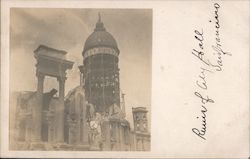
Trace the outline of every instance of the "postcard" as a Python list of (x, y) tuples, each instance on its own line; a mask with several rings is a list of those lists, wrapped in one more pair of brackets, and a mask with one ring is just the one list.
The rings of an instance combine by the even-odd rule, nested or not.
[(1, 0), (1, 141), (0, 157), (37, 158), (249, 158), (249, 28), (250, 1), (156, 1), (150, 0), (128, 1), (106, 1), (54, 0), (50, 1), (42, 0)]

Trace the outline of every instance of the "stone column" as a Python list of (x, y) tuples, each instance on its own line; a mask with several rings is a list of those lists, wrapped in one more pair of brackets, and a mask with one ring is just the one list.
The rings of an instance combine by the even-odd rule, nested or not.
[(33, 126), (33, 135), (32, 140), (35, 141), (41, 141), (41, 134), (42, 118), (42, 114), (43, 98), (43, 91), (44, 79), (45, 75), (41, 73), (37, 73), (38, 84), (37, 85), (37, 94), (36, 92), (37, 99), (37, 105), (33, 107), (35, 108), (33, 118), (34, 123)]
[[(124, 132), (124, 127), (121, 125), (119, 125), (119, 131), (120, 145), (120, 150), (124, 150), (124, 138), (123, 140), (124, 134), (123, 136)], [(120, 124), (120, 123), (119, 122), (119, 124)]]
[(32, 121), (31, 117), (28, 117), (26, 120), (26, 125), (27, 123), (26, 128), (26, 138), (25, 136), (27, 142), (28, 140), (30, 142), (32, 139)]
[(89, 131), (88, 133), (88, 127), (86, 117), (86, 102), (85, 103), (84, 101), (87, 101), (86, 100), (85, 96), (83, 100), (83, 115), (82, 117), (83, 121), (82, 125), (83, 123), (83, 128), (82, 133), (83, 131), (83, 138), (82, 136), (83, 141), (82, 141), (84, 145), (87, 145), (89, 141), (88, 140), (88, 135)]
[(103, 150), (106, 151), (112, 150), (111, 149), (111, 141), (110, 143), (111, 139), (111, 137), (110, 130), (111, 132), (110, 127), (110, 122), (108, 121), (104, 121), (103, 126), (104, 130), (105, 129), (104, 133), (105, 132), (104, 136), (105, 134), (105, 142), (103, 146)]
[(122, 126), (120, 124), (122, 123), (118, 122), (117, 123), (117, 129), (118, 127), (117, 131), (118, 135), (118, 141), (119, 149), (121, 152), (122, 148), (122, 136), (121, 132)]
[(48, 141), (49, 143), (53, 143), (54, 133), (53, 121), (52, 120), (54, 119), (49, 118), (48, 123)]
[(125, 95), (126, 94), (122, 93), (122, 103), (121, 101), (122, 105), (122, 109), (123, 117), (125, 118), (126, 117), (126, 113), (125, 102)]
[(60, 143), (64, 142), (64, 97), (65, 89), (64, 91), (65, 87), (64, 89), (65, 85), (65, 82), (66, 78), (60, 78), (59, 76), (58, 80), (59, 84), (59, 105), (57, 107), (57, 132), (56, 130), (57, 134), (57, 142), (61, 142)]
[(119, 123), (118, 121), (115, 121), (116, 137), (116, 150), (120, 150), (120, 136)]

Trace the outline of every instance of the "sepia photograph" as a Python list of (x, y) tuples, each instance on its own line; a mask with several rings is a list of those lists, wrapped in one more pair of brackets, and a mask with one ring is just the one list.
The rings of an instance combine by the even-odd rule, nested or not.
[(1, 6), (1, 59), (0, 126), (0, 158), (186, 158), (249, 158), (249, 147), (250, 143), (249, 128), (249, 55), (250, 1), (190, 0), (186, 1), (172, 0), (161, 1), (147, 0), (42, 0), (0, 0)]
[(70, 8), (10, 8), (10, 77), (9, 141), (9, 150), (26, 151), (100, 151), (150, 151), (151, 131), (151, 68), (152, 44), (152, 9), (92, 9)]

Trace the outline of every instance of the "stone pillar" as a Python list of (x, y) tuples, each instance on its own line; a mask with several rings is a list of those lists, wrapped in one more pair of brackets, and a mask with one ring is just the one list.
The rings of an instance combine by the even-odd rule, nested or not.
[(135, 151), (136, 150), (135, 147), (135, 136), (134, 132), (130, 132), (129, 135), (130, 149), (130, 151)]
[(122, 103), (121, 101), (122, 105), (122, 109), (123, 117), (125, 118), (126, 117), (126, 113), (125, 102), (125, 94), (123, 92), (121, 96), (122, 96)]
[(54, 120), (50, 118), (48, 121), (48, 132), (49, 130), (48, 135), (48, 141), (49, 143), (53, 143), (54, 139), (54, 130), (53, 121), (51, 120)]
[(65, 85), (65, 82), (66, 78), (58, 78), (59, 86), (59, 105), (57, 107), (57, 132), (56, 130), (57, 134), (57, 142), (61, 142), (60, 143), (64, 142), (64, 97), (65, 89), (64, 91), (65, 87), (64, 89)]
[(33, 124), (32, 126), (32, 121), (31, 117), (28, 117), (26, 120), (26, 125), (27, 123), (26, 128), (26, 141), (30, 141), (29, 142), (33, 139), (31, 138), (32, 136), (32, 130)]
[(42, 118), (42, 114), (43, 98), (43, 91), (44, 79), (45, 75), (41, 73), (37, 73), (37, 77), (38, 81), (37, 86), (37, 94), (36, 92), (37, 100), (37, 105), (33, 107), (35, 108), (33, 118), (33, 123), (34, 121), (33, 127), (34, 127), (33, 131), (33, 135), (32, 140), (35, 141), (41, 141), (41, 134)]
[(83, 122), (83, 139), (82, 143), (85, 145), (87, 145), (89, 143), (88, 134), (88, 128), (86, 120)]
[(120, 150), (120, 133), (119, 126), (119, 122), (116, 121), (115, 123), (116, 135), (116, 150)]
[[(123, 138), (124, 134), (123, 136), (124, 131), (124, 127), (121, 125), (119, 125), (119, 131), (120, 145), (120, 150), (124, 150), (124, 145), (123, 147), (124, 144), (124, 139)], [(120, 124), (120, 123), (119, 122), (119, 124)]]
[[(82, 125), (83, 123), (83, 128), (82, 133), (83, 131), (82, 142), (83, 144), (87, 145), (89, 141), (88, 140), (88, 127), (86, 117), (86, 104), (87, 103), (83, 102), (83, 116), (82, 117), (83, 121)], [(83, 101), (87, 100), (85, 98), (84, 97)]]
[(110, 127), (111, 126), (109, 121), (104, 121), (103, 123), (103, 127), (105, 130), (104, 129), (105, 135), (104, 133), (105, 137), (105, 142), (103, 146), (103, 150), (106, 151), (112, 150), (111, 149), (111, 137), (110, 130), (111, 132)]

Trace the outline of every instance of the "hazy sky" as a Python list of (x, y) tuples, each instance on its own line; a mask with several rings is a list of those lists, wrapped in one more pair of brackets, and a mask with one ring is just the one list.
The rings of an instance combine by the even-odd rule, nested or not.
[[(128, 119), (132, 121), (131, 113), (133, 107), (143, 106), (150, 110), (151, 102), (151, 67), (152, 45), (152, 10), (134, 9), (51, 9), (11, 8), (10, 31), (10, 70), (11, 82), (10, 87), (11, 91), (35, 91), (37, 83), (35, 72), (35, 66), (36, 62), (33, 51), (41, 44), (57, 49), (68, 51), (67, 58), (74, 62), (73, 69), (68, 71), (66, 84), (65, 96), (69, 90), (79, 85), (79, 71), (78, 66), (81, 65), (83, 60), (82, 53), (85, 41), (90, 34), (94, 31), (95, 25), (98, 19), (98, 12), (101, 13), (102, 20), (107, 31), (111, 33), (117, 41), (120, 52), (119, 58), (120, 76), (120, 88), (125, 94), (126, 110)], [(58, 84), (55, 78), (46, 78), (45, 83), (45, 91), (49, 91), (52, 87), (58, 89)]]

